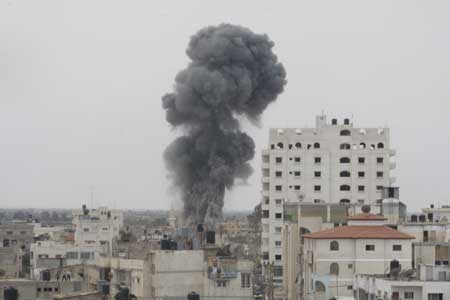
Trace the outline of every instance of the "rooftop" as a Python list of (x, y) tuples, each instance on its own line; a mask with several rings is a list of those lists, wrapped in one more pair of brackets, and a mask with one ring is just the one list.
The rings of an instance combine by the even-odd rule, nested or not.
[(304, 238), (319, 239), (414, 239), (414, 237), (405, 233), (398, 231), (386, 226), (343, 226), (316, 232), (304, 235)]

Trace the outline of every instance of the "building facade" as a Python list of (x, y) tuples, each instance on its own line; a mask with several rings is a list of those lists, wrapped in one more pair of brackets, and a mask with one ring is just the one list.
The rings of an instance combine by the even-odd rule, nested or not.
[(282, 227), (284, 222), (283, 207), (283, 202), (339, 203), (348, 204), (353, 203), (375, 205), (380, 203), (382, 187), (390, 186), (396, 178), (391, 177), (390, 172), (396, 166), (390, 159), (396, 152), (390, 147), (389, 128), (356, 128), (349, 119), (345, 119), (341, 125), (335, 118), (328, 123), (325, 116), (316, 116), (316, 126), (312, 128), (282, 128), (270, 130), (268, 148), (262, 151), (262, 256), (264, 264), (273, 264), (275, 282), (281, 284), (283, 272), (282, 245)]

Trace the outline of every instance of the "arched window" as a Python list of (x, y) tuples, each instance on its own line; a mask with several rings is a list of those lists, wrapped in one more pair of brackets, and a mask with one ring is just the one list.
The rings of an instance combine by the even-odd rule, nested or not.
[(341, 157), (340, 159), (340, 163), (350, 163), (350, 158), (348, 157)]
[(343, 143), (340, 145), (340, 149), (343, 150), (349, 150), (351, 149), (351, 145), (347, 143)]
[(315, 292), (318, 293), (324, 293), (326, 289), (325, 290), (325, 285), (321, 282), (320, 281), (316, 281), (315, 284)]
[(279, 142), (277, 145), (278, 149), (283, 149), (284, 147), (283, 143)]
[(341, 171), (340, 173), (340, 177), (350, 177), (351, 175), (352, 174), (348, 171)]
[(346, 130), (341, 130), (340, 132), (340, 136), (350, 136), (351, 134), (350, 130), (344, 129)]
[(370, 149), (373, 150), (375, 149), (375, 144), (371, 144)]
[(333, 275), (337, 275), (335, 276), (339, 275), (339, 266), (338, 264), (334, 262), (335, 263), (331, 263), (330, 266), (330, 274)]
[(361, 142), (360, 145), (360, 149), (365, 149), (366, 148), (366, 144), (363, 142)]
[(314, 143), (314, 146), (312, 146), (316, 149), (319, 149), (320, 147), (320, 143), (316, 143), (318, 142)]
[(350, 191), (350, 186), (348, 185), (341, 185), (340, 187), (340, 191)]
[(298, 142), (295, 144), (295, 148), (300, 149), (301, 149), (302, 146), (300, 142)]
[(380, 142), (380, 143), (377, 144), (377, 148), (381, 149), (384, 148), (384, 144)]
[(330, 250), (333, 251), (338, 251), (339, 249), (339, 243), (337, 241), (334, 241), (330, 242)]
[(350, 202), (350, 200), (348, 199), (341, 199), (340, 202), (340, 204), (349, 204)]

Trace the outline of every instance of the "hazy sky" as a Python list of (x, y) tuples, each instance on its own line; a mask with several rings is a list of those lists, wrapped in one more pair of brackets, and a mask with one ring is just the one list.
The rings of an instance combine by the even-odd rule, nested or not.
[(89, 202), (89, 186), (95, 185), (95, 204), (106, 204), (123, 208), (169, 208), (172, 197), (162, 158), (163, 150), (177, 134), (166, 123), (160, 97), (171, 90), (175, 74), (187, 65), (185, 50), (190, 36), (202, 27), (227, 22), (243, 25), (258, 33), (267, 33), (276, 44), (274, 51), (287, 70), (288, 82), (286, 90), (277, 101), (266, 110), (261, 129), (248, 126), (247, 131), (256, 139), (257, 151), (253, 164), (256, 171), (246, 187), (238, 187), (227, 195), (226, 209), (250, 209), (260, 201), (260, 150), (266, 146), (268, 128), (313, 125), (315, 115), (324, 110), (327, 115), (341, 118), (353, 115), (355, 126), (390, 126), (391, 143), (397, 150), (395, 175), (402, 199), (412, 210), (431, 203), (450, 204), (448, 184), (450, 168), (450, 1), (379, 0), (375, 1), (249, 1), (116, 1), (74, 0), (36, 1), (0, 0), (0, 207), (76, 207)]

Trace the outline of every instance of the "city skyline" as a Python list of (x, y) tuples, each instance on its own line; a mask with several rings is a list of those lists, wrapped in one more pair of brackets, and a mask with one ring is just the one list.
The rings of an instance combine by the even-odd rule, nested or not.
[(205, 25), (227, 22), (247, 26), (257, 33), (267, 33), (276, 44), (275, 49), (288, 74), (286, 90), (263, 114), (260, 129), (247, 126), (243, 129), (256, 140), (256, 156), (251, 163), (255, 171), (251, 178), (226, 196), (225, 209), (250, 209), (260, 202), (260, 153), (267, 145), (269, 128), (314, 126), (314, 117), (323, 110), (328, 117), (351, 118), (361, 127), (387, 125), (390, 129), (392, 147), (397, 150), (395, 175), (400, 191), (400, 199), (413, 211), (430, 204), (449, 205), (450, 199), (445, 189), (447, 170), (450, 166), (450, 141), (445, 138), (450, 130), (450, 121), (448, 117), (450, 46), (447, 38), (450, 33), (449, 4), (402, 1), (361, 4), (355, 1), (327, 2), (328, 8), (322, 3), (292, 3), (277, 7), (254, 1), (239, 4), (239, 9), (225, 3), (209, 4), (194, 2), (180, 5), (140, 3), (129, 6), (106, 2), (85, 3), (52, 1), (26, 4), (4, 0), (0, 5), (0, 40), (6, 55), (0, 56), (0, 129), (1, 140), (0, 147), (0, 195), (4, 207), (52, 207), (75, 208), (84, 203), (90, 204), (90, 187), (95, 186), (95, 205), (105, 204), (119, 208), (168, 209), (173, 198), (162, 157), (163, 150), (177, 134), (165, 122), (159, 98), (170, 88), (177, 71), (186, 66), (187, 58), (184, 52), (190, 36)]

